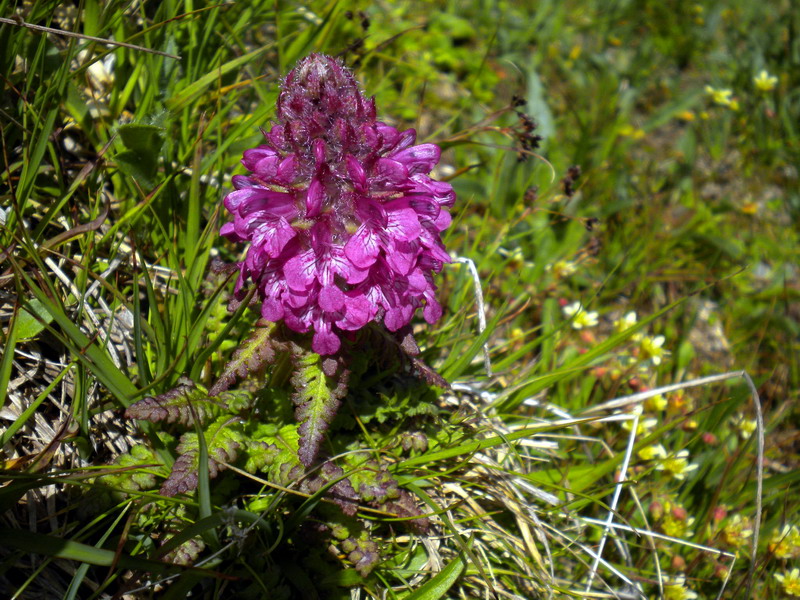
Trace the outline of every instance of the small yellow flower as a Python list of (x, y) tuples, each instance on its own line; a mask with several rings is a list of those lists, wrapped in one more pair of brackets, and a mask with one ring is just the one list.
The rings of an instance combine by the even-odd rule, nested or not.
[(630, 124), (626, 124), (619, 129), (619, 134), (626, 137), (630, 137), (636, 140), (641, 139), (646, 135), (645, 131)]
[(783, 574), (776, 573), (775, 578), (781, 583), (785, 593), (791, 596), (800, 597), (800, 569), (794, 567), (791, 571)]
[(679, 503), (666, 500), (663, 506), (663, 517), (660, 524), (662, 531), (667, 535), (675, 538), (686, 539), (691, 538), (694, 534), (692, 527), (695, 522), (694, 518), (689, 516), (686, 510)]
[(646, 446), (638, 451), (638, 455), (642, 460), (666, 459), (667, 455), (666, 451), (663, 445), (658, 444), (656, 445)]
[(693, 111), (688, 110), (684, 110), (676, 115), (678, 119), (688, 122), (694, 121), (696, 117)]
[(644, 401), (644, 408), (649, 411), (654, 412), (663, 411), (667, 406), (667, 400), (663, 395), (659, 394)]
[(743, 518), (741, 515), (737, 514), (726, 524), (722, 531), (722, 539), (728, 544), (734, 547), (738, 548), (746, 546), (750, 537), (754, 534), (751, 521), (747, 518)]
[(635, 311), (630, 311), (623, 316), (618, 319), (614, 321), (613, 325), (616, 332), (620, 333), (630, 328), (636, 324), (637, 320), (637, 316)]
[(664, 596), (665, 600), (694, 600), (699, 596), (687, 586), (684, 576), (680, 576), (666, 583), (664, 587)]
[(560, 260), (551, 265), (547, 265), (546, 270), (552, 272), (554, 276), (560, 279), (565, 278), (573, 274), (577, 271), (577, 267), (574, 262), (570, 261)]
[(689, 473), (697, 469), (698, 465), (689, 463), (689, 454), (688, 450), (682, 450), (677, 453), (666, 458), (655, 468), (666, 472), (670, 477), (679, 481), (685, 479), (687, 473)]
[(748, 201), (741, 207), (741, 211), (745, 214), (749, 215), (753, 215), (757, 214), (759, 208), (757, 203), (753, 201)]
[[(734, 102), (732, 89), (716, 89), (709, 85), (705, 86), (705, 92), (709, 95), (715, 104), (732, 108)], [(738, 107), (738, 102), (736, 106)]]
[(643, 360), (650, 359), (653, 365), (660, 365), (665, 354), (665, 351), (662, 347), (665, 341), (665, 337), (660, 335), (658, 336), (644, 336), (640, 341), (640, 347), (641, 357)]
[(681, 390), (678, 391), (669, 395), (667, 410), (667, 415), (672, 416), (685, 414), (694, 409), (694, 401)]
[(580, 302), (574, 302), (574, 303), (564, 306), (562, 310), (566, 318), (572, 318), (572, 324), (573, 328), (578, 329), (593, 327), (598, 324), (598, 312), (588, 312), (584, 310)]
[[(639, 418), (637, 425), (636, 435), (640, 436), (645, 434), (656, 426), (658, 422), (657, 419), (652, 418), (646, 419)], [(627, 431), (631, 431), (633, 427), (633, 419), (622, 422), (622, 428)], [(630, 413), (632, 415), (637, 415), (641, 416), (643, 412), (643, 407), (640, 405), (636, 405)]]
[(745, 440), (750, 438), (757, 428), (757, 424), (756, 420), (745, 418), (744, 415), (740, 415), (732, 419), (732, 423), (735, 428), (738, 429), (740, 436)]
[(771, 536), (768, 547), (777, 559), (788, 559), (800, 557), (800, 531), (797, 526), (785, 524), (781, 530), (776, 529)]
[(760, 91), (766, 93), (774, 90), (778, 82), (778, 78), (769, 74), (766, 70), (762, 69), (759, 73), (753, 80), (755, 87)]

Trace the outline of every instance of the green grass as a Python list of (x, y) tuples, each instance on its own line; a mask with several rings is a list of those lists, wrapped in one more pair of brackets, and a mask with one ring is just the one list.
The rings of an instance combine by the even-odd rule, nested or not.
[[(779, 538), (783, 525), (798, 525), (799, 280), (800, 16), (790, 2), (454, 2), (235, 2), (15, 2), (0, 0), (1, 57), (0, 255), (2, 446), (0, 585), (3, 597), (106, 598), (125, 591), (142, 598), (350, 598), (457, 599), (487, 593), (516, 598), (584, 597), (588, 581), (600, 598), (637, 588), (650, 599), (678, 578), (701, 597), (752, 598), (782, 598), (781, 576), (800, 566), (800, 533)], [(243, 460), (213, 479), (201, 468), (197, 492), (168, 498), (157, 493), (175, 458), (179, 428), (126, 420), (121, 414), (135, 401), (171, 390), (184, 375), (206, 386), (213, 382), (257, 320), (252, 310), (226, 310), (233, 282), (212, 264), (236, 261), (241, 250), (217, 235), (226, 217), (221, 205), (244, 150), (257, 145), (273, 114), (279, 82), (297, 60), (316, 50), (345, 58), (383, 117), (445, 148), (438, 172), (459, 194), (445, 242), (452, 254), (475, 261), (485, 299), (487, 328), (479, 332), (474, 283), (465, 264), (449, 265), (438, 281), (445, 316), (434, 326), (416, 327), (424, 359), (456, 387), (444, 396), (404, 373), (371, 368), (350, 389), (325, 448), (349, 477), (369, 476), (381, 463), (430, 517), (430, 530), (420, 535), (401, 513), (367, 507), (345, 520), (323, 490), (306, 492), (272, 472), (248, 473)], [(750, 560), (758, 511), (754, 396), (741, 377), (646, 397), (648, 390), (740, 369), (754, 379), (764, 414), (765, 451), (760, 537)], [(278, 366), (254, 413), (235, 435), (281, 434), (293, 418), (285, 380)], [(380, 550), (383, 561), (367, 575), (358, 572), (335, 527)], [(634, 437), (605, 402), (643, 392), (629, 403), (643, 408)], [(135, 45), (121, 46), (25, 28), (22, 22)], [(538, 124), (539, 149), (522, 151), (526, 115)], [(773, 90), (760, 90), (753, 80), (763, 68), (778, 79)], [(206, 465), (215, 440), (197, 436), (199, 465)], [(573, 164), (582, 169), (567, 195), (564, 180)], [(632, 310), (638, 317), (631, 328), (614, 324)], [(493, 375), (485, 375), (482, 350), (489, 346)], [(563, 308), (579, 301), (585, 312), (569, 318)], [(610, 507), (616, 528), (602, 541)], [(719, 103), (706, 87), (732, 92)]]

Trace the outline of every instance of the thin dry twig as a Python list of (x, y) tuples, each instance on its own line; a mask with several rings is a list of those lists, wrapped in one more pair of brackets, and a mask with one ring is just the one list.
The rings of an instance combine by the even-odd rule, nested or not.
[(73, 32), (47, 27), (26, 22), (19, 18), (0, 18), (0, 23), (15, 25), (37, 31), (96, 42), (111, 46), (123, 47), (135, 50), (158, 55), (177, 60), (181, 60), (180, 56), (124, 42), (121, 42)]

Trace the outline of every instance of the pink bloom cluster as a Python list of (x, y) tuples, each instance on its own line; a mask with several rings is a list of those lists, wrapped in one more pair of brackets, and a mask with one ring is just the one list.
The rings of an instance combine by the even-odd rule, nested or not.
[(422, 306), (424, 319), (433, 324), (443, 313), (436, 299), (432, 274), (451, 260), (439, 237), (452, 221), (448, 209), (456, 201), (451, 185), (431, 179), (428, 174), (441, 157), (436, 144), (415, 144), (416, 130), (401, 131), (377, 120), (374, 98), (366, 99), (352, 73), (339, 60), (314, 53), (298, 63), (283, 82), (277, 105), (277, 119), (270, 131), (264, 132), (266, 143), (244, 152), (242, 163), (252, 174), (233, 178), (234, 191), (223, 202), (235, 219), (222, 227), (221, 234), (236, 242), (250, 242), (236, 287), (239, 298), (248, 279), (256, 285), (262, 299), (262, 317), (275, 322), (282, 319), (289, 328), (300, 333), (313, 330), (313, 351), (327, 355), (339, 351), (341, 333), (360, 329), (372, 320), (381, 321), (393, 332), (409, 324), (416, 309)]

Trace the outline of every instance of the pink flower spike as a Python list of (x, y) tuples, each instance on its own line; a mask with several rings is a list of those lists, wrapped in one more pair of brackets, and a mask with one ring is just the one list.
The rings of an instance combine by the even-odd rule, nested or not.
[(340, 60), (314, 53), (299, 62), (283, 81), (277, 104), (276, 121), (265, 134), (265, 143), (244, 153), (241, 164), (252, 174), (235, 176), (224, 205), (233, 218), (219, 233), (234, 242), (249, 242), (236, 285), (237, 299), (245, 298), (247, 281), (256, 286), (262, 303), (262, 316), (269, 321), (283, 321), (288, 328), (301, 333), (313, 331), (312, 347), (317, 354), (334, 354), (340, 350), (342, 333), (357, 331), (375, 319), (394, 332), (409, 324), (418, 308), (427, 322), (435, 322), (441, 315), (432, 277), (449, 258), (439, 234), (451, 224), (448, 209), (456, 200), (450, 185), (427, 176), (440, 159), (440, 149), (434, 143), (415, 144), (416, 132), (412, 129), (401, 131), (376, 119), (374, 99), (364, 97), (355, 78)]

